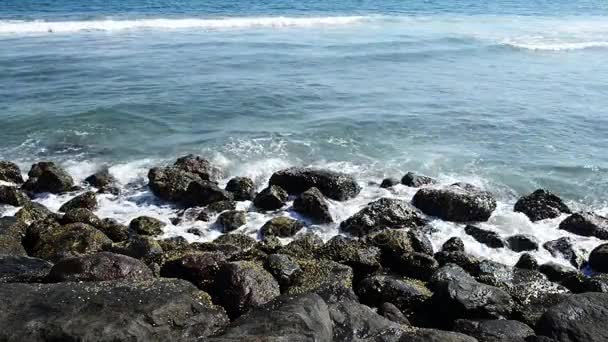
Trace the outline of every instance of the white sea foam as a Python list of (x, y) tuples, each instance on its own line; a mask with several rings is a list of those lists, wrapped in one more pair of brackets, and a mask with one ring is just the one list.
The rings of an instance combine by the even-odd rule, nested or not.
[(515, 48), (538, 51), (559, 51), (580, 50), (594, 48), (608, 48), (608, 41), (598, 41), (576, 42), (551, 42), (549, 41), (545, 42), (537, 40), (525, 41), (527, 40), (505, 40), (502, 44)]
[(247, 17), (212, 19), (193, 18), (175, 19), (167, 19), (163, 18), (153, 19), (121, 20), (112, 20), (66, 21), (0, 21), (0, 34), (56, 33), (66, 33), (82, 31), (113, 31), (147, 29), (193, 29), (210, 30), (233, 29), (260, 28), (305, 27), (314, 27), (348, 25), (365, 21), (368, 17), (360, 16), (330, 16), (326, 17)]

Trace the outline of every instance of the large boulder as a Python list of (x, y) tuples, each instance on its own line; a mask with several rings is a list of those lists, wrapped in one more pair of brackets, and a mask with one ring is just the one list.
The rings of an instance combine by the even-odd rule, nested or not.
[(197, 175), (176, 167), (157, 167), (149, 170), (148, 176), (150, 188), (155, 195), (164, 200), (176, 202), (186, 202), (187, 189), (191, 182), (197, 181), (201, 181), (201, 178)]
[(137, 259), (141, 259), (145, 261), (154, 261), (162, 258), (163, 252), (164, 252), (158, 241), (152, 238), (152, 237), (135, 235), (128, 240), (104, 246), (104, 250), (129, 256)]
[(403, 200), (388, 198), (382, 198), (372, 202), (355, 214), (341, 223), (340, 226), (341, 230), (356, 236), (362, 236), (388, 228), (398, 229), (399, 228), (419, 228), (424, 226), (427, 222), (419, 211)]
[(580, 212), (571, 215), (561, 222), (559, 226), (559, 229), (565, 230), (577, 235), (586, 236), (593, 236), (602, 240), (608, 240), (608, 218), (589, 212)]
[(296, 262), (302, 271), (295, 278), (290, 286), (285, 290), (285, 293), (294, 294), (300, 294), (319, 291), (329, 287), (346, 288), (352, 288), (353, 272), (350, 267), (329, 260), (307, 259), (296, 259)]
[(396, 306), (388, 302), (386, 302), (381, 304), (378, 308), (378, 314), (379, 314), (391, 321), (397, 323), (401, 325), (409, 326), (411, 324), (407, 318)]
[(0, 256), (0, 283), (16, 283), (21, 282), (25, 283), (38, 282), (42, 282), (47, 276), (53, 265), (49, 262), (41, 259), (24, 256)]
[(271, 185), (263, 190), (255, 196), (254, 200), (254, 204), (256, 208), (264, 210), (275, 210), (279, 209), (285, 205), (288, 197), (288, 193), (280, 187), (275, 185)]
[(94, 210), (97, 208), (98, 204), (96, 196), (94, 192), (89, 191), (84, 193), (73, 198), (67, 202), (62, 205), (59, 209), (60, 212), (66, 212), (70, 210), (78, 208), (82, 208), (90, 210)]
[(220, 236), (213, 241), (214, 244), (221, 245), (231, 245), (236, 247), (240, 250), (246, 250), (250, 249), (255, 245), (256, 241), (255, 239), (246, 235), (242, 234), (234, 233), (229, 234), (225, 234)]
[(16, 164), (9, 161), (0, 161), (0, 181), (3, 181), (18, 184), (22, 184), (24, 181), (22, 177), (21, 170)]
[(608, 329), (604, 326), (608, 320), (608, 294), (604, 293), (585, 293), (572, 295), (550, 309), (542, 315), (536, 326), (536, 330), (537, 334), (552, 338), (558, 342), (600, 342), (608, 341)]
[(70, 191), (74, 188), (74, 182), (71, 176), (63, 169), (54, 163), (52, 162), (41, 162), (36, 164), (32, 165), (31, 169), (28, 174), (29, 178), (23, 185), (23, 189), (35, 193), (41, 193), (45, 192), (56, 193), (62, 193)]
[(453, 329), (458, 332), (477, 338), (479, 342), (526, 342), (528, 337), (535, 335), (534, 330), (525, 324), (521, 322), (513, 320), (472, 320), (460, 319), (455, 321)]
[(261, 227), (260, 231), (263, 237), (268, 237), (273, 236), (280, 237), (284, 238), (293, 236), (304, 227), (303, 223), (285, 216), (278, 216), (268, 221)]
[(319, 252), (323, 245), (323, 240), (317, 235), (313, 233), (308, 232), (308, 233), (301, 234), (294, 237), (293, 241), (292, 241), (281, 249), (281, 253), (289, 255), (298, 258), (313, 258), (317, 256)]
[(589, 264), (593, 270), (604, 273), (608, 273), (608, 243), (597, 246), (595, 249), (593, 249), (589, 256)]
[(226, 258), (222, 253), (216, 252), (201, 252), (187, 254), (182, 257), (170, 261), (164, 264), (160, 271), (160, 275), (164, 277), (179, 278), (187, 280), (191, 282), (201, 289), (209, 292), (213, 290), (213, 282), (222, 265), (226, 262)]
[(249, 178), (245, 177), (236, 177), (229, 180), (225, 188), (226, 192), (227, 191), (233, 194), (234, 200), (241, 201), (249, 201), (253, 200), (255, 191), (255, 186), (253, 180)]
[(480, 228), (472, 225), (467, 225), (465, 228), (465, 233), (473, 237), (477, 241), (489, 247), (494, 248), (500, 248), (505, 247), (505, 243), (498, 233)]
[(49, 274), (48, 280), (52, 282), (78, 281), (99, 281), (128, 279), (129, 280), (145, 280), (153, 278), (153, 273), (144, 263), (134, 258), (124, 255), (105, 252), (73, 258), (67, 258), (60, 261), (54, 265)]
[(222, 309), (212, 304), (208, 295), (186, 281), (175, 279), (155, 279), (140, 282), (124, 281), (89, 282), (68, 282), (53, 284), (5, 284), (0, 287), (0, 326), (12, 328), (0, 330), (0, 340), (7, 341), (113, 341), (194, 341), (220, 332), (229, 322)]
[(266, 271), (262, 266), (254, 262), (246, 261), (238, 261), (224, 264), (217, 273), (215, 281), (213, 293), (219, 303), (224, 307), (231, 318), (236, 318), (246, 312), (253, 307), (261, 305), (280, 295), (280, 289), (279, 285), (272, 275)]
[(216, 182), (206, 181), (192, 181), (187, 188), (184, 197), (184, 204), (191, 206), (203, 206), (218, 202), (227, 201), (232, 201), (233, 199), (231, 193), (219, 187)]
[(562, 258), (570, 262), (571, 265), (578, 269), (578, 268), (582, 267), (584, 260), (583, 258), (575, 249), (571, 239), (568, 237), (563, 237), (555, 240), (548, 241), (543, 244), (543, 248), (548, 251), (549, 251), (552, 256), (558, 258)]
[(557, 217), (564, 213), (571, 214), (571, 210), (568, 207), (559, 197), (552, 193), (542, 189), (539, 189), (530, 194), (522, 197), (514, 204), (514, 211), (524, 213), (532, 222)]
[(417, 188), (426, 185), (436, 184), (437, 182), (436, 180), (430, 177), (422, 175), (419, 175), (413, 172), (408, 172), (402, 177), (401, 182), (404, 185)]
[(174, 164), (174, 166), (187, 172), (195, 174), (203, 180), (208, 181), (218, 181), (222, 176), (222, 170), (219, 168), (213, 165), (207, 160), (199, 156), (190, 154), (185, 156), (178, 158)]
[(0, 204), (5, 204), (17, 207), (25, 205), (30, 202), (30, 199), (25, 193), (14, 186), (10, 186), (0, 185)]
[(272, 254), (268, 256), (265, 264), (265, 268), (272, 274), (279, 283), (283, 291), (294, 283), (295, 279), (301, 275), (302, 270), (299, 265), (290, 256), (282, 254)]
[(33, 248), (32, 256), (55, 262), (68, 257), (73, 257), (91, 254), (101, 251), (104, 245), (109, 245), (112, 241), (103, 233), (90, 225), (79, 223), (76, 223), (54, 228), (42, 234)]
[(129, 237), (129, 228), (126, 226), (120, 223), (116, 220), (111, 218), (106, 218), (101, 220), (99, 226), (94, 226), (106, 235), (114, 242), (119, 242), (127, 240)]
[(102, 226), (102, 220), (91, 211), (89, 209), (81, 208), (75, 208), (67, 211), (62, 217), (57, 220), (64, 225), (74, 223), (84, 223), (92, 226), (96, 228)]
[(27, 253), (22, 243), (22, 241), (26, 233), (27, 225), (14, 217), (2, 217), (0, 220), (0, 255), (26, 256)]
[(132, 220), (129, 224), (129, 228), (136, 233), (140, 235), (154, 236), (162, 234), (163, 228), (166, 224), (158, 219), (147, 216), (141, 216)]
[(54, 214), (50, 210), (43, 205), (39, 203), (35, 202), (27, 202), (23, 206), (15, 215), (16, 218), (26, 223), (31, 223), (35, 221), (44, 219), (48, 216)]
[(407, 315), (411, 314), (419, 310), (425, 302), (431, 298), (432, 292), (420, 281), (389, 275), (375, 275), (364, 279), (357, 285), (356, 292), (361, 302), (366, 305), (378, 307), (387, 302), (394, 304), (399, 310)]
[(291, 194), (299, 194), (313, 187), (317, 188), (327, 197), (335, 200), (342, 201), (352, 198), (358, 195), (361, 189), (353, 177), (343, 173), (320, 169), (293, 167), (276, 172), (270, 177), (269, 184), (279, 186)]
[(420, 189), (413, 198), (412, 202), (415, 206), (428, 215), (435, 216), (447, 221), (462, 222), (483, 221), (487, 221), (496, 208), (496, 201), (491, 193), (482, 190), (472, 185), (464, 183), (456, 183), (440, 189), (426, 188)]
[(361, 277), (377, 271), (381, 268), (381, 252), (380, 248), (367, 244), (361, 240), (348, 238), (343, 236), (337, 235), (332, 238), (326, 243), (321, 248), (318, 254), (322, 258), (331, 260), (348, 266), (352, 268), (356, 276)]
[(329, 211), (329, 207), (322, 193), (318, 189), (313, 187), (300, 194), (293, 202), (293, 207), (295, 211), (310, 218), (317, 223), (329, 223), (334, 222)]

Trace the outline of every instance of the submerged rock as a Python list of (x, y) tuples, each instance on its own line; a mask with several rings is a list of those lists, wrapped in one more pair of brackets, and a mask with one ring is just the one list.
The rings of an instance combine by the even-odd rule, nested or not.
[(420, 212), (406, 202), (398, 199), (382, 198), (368, 204), (365, 208), (344, 221), (340, 225), (341, 230), (356, 236), (362, 236), (388, 228), (398, 229), (399, 228), (418, 228), (426, 225), (427, 221), (422, 216)]
[(589, 258), (589, 264), (591, 268), (598, 272), (608, 273), (608, 244), (603, 244), (598, 246), (590, 253)]
[(284, 189), (291, 194), (298, 194), (303, 192), (312, 187), (316, 187), (326, 196), (334, 200), (343, 201), (354, 197), (358, 195), (361, 189), (354, 178), (352, 176), (342, 173), (327, 170), (323, 170), (311, 168), (303, 168), (295, 167), (276, 172), (272, 175), (269, 181), (269, 185), (277, 185)]
[(578, 253), (575, 249), (570, 238), (568, 237), (563, 237), (558, 239), (549, 241), (543, 244), (543, 248), (550, 252), (552, 256), (557, 258), (560, 257), (570, 262), (574, 267), (578, 269), (583, 265), (584, 259)]
[(485, 230), (475, 226), (471, 225), (467, 225), (465, 228), (465, 232), (472, 237), (477, 241), (492, 248), (501, 248), (506, 246), (504, 242), (498, 233), (491, 231)]
[(9, 161), (0, 161), (0, 181), (10, 182), (17, 184), (22, 184), (24, 181), (22, 177), (21, 170), (16, 164)]
[(300, 194), (293, 202), (293, 207), (295, 211), (311, 218), (317, 223), (329, 223), (334, 222), (329, 211), (329, 207), (322, 193), (318, 189), (313, 187)]
[(280, 187), (275, 185), (271, 185), (263, 190), (255, 197), (254, 202), (255, 207), (264, 210), (274, 210), (279, 209), (285, 205), (288, 197), (288, 193)]
[(260, 231), (263, 237), (268, 237), (273, 236), (285, 238), (286, 237), (292, 237), (305, 226), (299, 221), (283, 216), (278, 216), (268, 221), (261, 227)]
[(55, 264), (51, 270), (49, 275), (48, 280), (52, 282), (59, 282), (70, 281), (74, 282), (87, 281), (100, 281), (125, 279), (134, 280), (145, 280), (153, 278), (153, 273), (144, 263), (134, 258), (128, 256), (106, 252), (101, 252), (96, 254), (73, 258), (64, 259)]
[(71, 176), (63, 169), (54, 163), (52, 162), (39, 162), (41, 163), (34, 164), (28, 174), (29, 178), (23, 185), (24, 190), (36, 193), (48, 192), (53, 193), (62, 193), (70, 191), (74, 188), (74, 182)]
[(208, 295), (186, 281), (175, 279), (156, 279), (139, 282), (112, 281), (98, 282), (68, 282), (53, 284), (5, 284), (0, 287), (0, 326), (12, 328), (0, 330), (0, 340), (7, 341), (51, 341), (166, 341), (195, 340), (219, 333), (229, 322), (222, 309), (212, 304)]
[(426, 185), (436, 184), (437, 182), (436, 180), (432, 178), (427, 176), (419, 175), (413, 172), (408, 172), (402, 177), (401, 182), (404, 185), (417, 188)]
[(428, 215), (435, 216), (447, 221), (461, 222), (482, 221), (487, 221), (496, 207), (496, 201), (490, 193), (482, 190), (472, 185), (463, 183), (455, 183), (448, 187), (437, 189), (425, 188), (418, 190), (412, 201), (413, 205)]
[(586, 236), (593, 236), (602, 240), (608, 240), (608, 218), (589, 212), (580, 212), (571, 215), (561, 222), (559, 226), (559, 229), (565, 230), (577, 235)]
[(552, 193), (542, 189), (538, 189), (532, 193), (519, 199), (514, 206), (514, 211), (523, 213), (533, 222), (546, 219), (559, 217), (563, 213), (569, 214), (571, 212), (567, 205), (557, 196)]
[(166, 224), (158, 219), (147, 216), (141, 216), (132, 220), (129, 224), (129, 228), (136, 233), (140, 235), (154, 236), (162, 234), (163, 228)]
[(0, 256), (0, 283), (25, 283), (42, 282), (47, 276), (53, 265), (52, 263), (41, 259), (24, 256)]
[(25, 193), (14, 186), (8, 186), (0, 185), (0, 204), (5, 204), (17, 207), (26, 205), (31, 202), (29, 197)]
[(234, 199), (238, 201), (251, 201), (255, 196), (255, 186), (253, 180), (249, 178), (245, 177), (236, 177), (231, 179), (230, 179), (225, 188), (225, 190), (233, 194)]
[(98, 204), (96, 196), (94, 192), (89, 191), (84, 193), (73, 198), (67, 202), (62, 205), (59, 209), (60, 212), (66, 212), (72, 209), (81, 208), (90, 210), (94, 210), (97, 208)]
[(221, 228), (224, 233), (230, 232), (239, 228), (247, 223), (246, 215), (245, 211), (237, 210), (230, 210), (224, 212), (218, 216), (216, 223)]

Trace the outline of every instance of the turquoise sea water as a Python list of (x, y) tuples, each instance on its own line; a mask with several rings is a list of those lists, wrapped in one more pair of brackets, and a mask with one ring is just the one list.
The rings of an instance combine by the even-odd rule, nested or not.
[[(273, 170), (289, 165), (318, 165), (355, 173), (363, 184), (412, 170), (437, 177), (444, 182), (468, 180), (496, 192), (506, 216), (499, 214), (488, 224), (502, 232), (539, 229), (508, 210), (517, 196), (543, 186), (558, 193), (575, 206), (606, 212), (608, 173), (608, 1), (472, 1), (345, 1), (142, 1), (74, 1), (0, 0), (0, 158), (18, 161), (23, 167), (45, 158), (62, 162), (80, 179), (100, 165), (109, 165), (120, 180), (134, 188), (132, 197), (109, 198), (101, 213), (115, 217), (150, 210), (166, 217), (165, 207), (149, 202), (143, 186), (146, 169), (187, 152), (201, 153), (225, 167), (230, 175), (252, 175), (261, 185)], [(336, 215), (347, 216), (369, 200), (387, 194), (370, 188), (358, 202), (335, 205)], [(552, 221), (539, 236), (559, 236)], [(402, 189), (396, 195), (412, 196), (408, 189)], [(185, 228), (176, 227), (172, 233), (181, 234)]]

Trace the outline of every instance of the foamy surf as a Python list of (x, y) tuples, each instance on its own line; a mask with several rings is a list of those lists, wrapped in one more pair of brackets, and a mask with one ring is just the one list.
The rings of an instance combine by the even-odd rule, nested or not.
[(596, 48), (608, 48), (608, 41), (600, 41), (578, 42), (558, 42), (528, 41), (506, 40), (502, 44), (518, 49), (522, 49), (536, 51), (565, 51), (580, 50)]
[(195, 29), (210, 30), (233, 29), (260, 28), (315, 27), (348, 25), (366, 21), (370, 17), (360, 16), (330, 16), (326, 17), (252, 17), (209, 19), (194, 18), (174, 19), (164, 19), (110, 20), (70, 21), (0, 21), (0, 34), (25, 34), (48, 33), (67, 33), (83, 31), (116, 31), (150, 29), (163, 29), (167, 30), (178, 29)]

